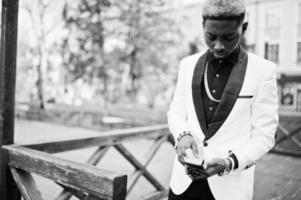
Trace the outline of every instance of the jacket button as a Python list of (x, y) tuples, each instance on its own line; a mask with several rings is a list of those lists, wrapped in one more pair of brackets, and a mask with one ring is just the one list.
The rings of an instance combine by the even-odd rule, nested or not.
[(202, 144), (206, 147), (209, 145), (207, 144), (209, 143), (205, 142)]

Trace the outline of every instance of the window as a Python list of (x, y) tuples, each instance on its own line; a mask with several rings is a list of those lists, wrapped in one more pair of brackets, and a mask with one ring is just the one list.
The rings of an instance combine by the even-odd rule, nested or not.
[(271, 9), (267, 11), (265, 15), (265, 30), (266, 36), (270, 37), (269, 38), (269, 39), (278, 40), (280, 37), (280, 18), (279, 13), (280, 13), (278, 9)]
[(264, 51), (265, 55), (264, 53), (265, 58), (275, 63), (279, 63), (279, 56), (280, 30), (281, 26), (280, 15), (280, 8), (278, 7), (268, 7), (266, 8), (265, 19), (265, 42), (266, 40)]
[(298, 31), (297, 35), (298, 35), (297, 47), (296, 51), (297, 49), (297, 65), (300, 65), (301, 67), (301, 3), (299, 3), (298, 6), (298, 26), (297, 31)]
[(265, 43), (265, 58), (273, 62), (278, 63), (279, 61), (279, 44), (273, 44)]
[(301, 3), (299, 3), (298, 8), (298, 38), (301, 39)]
[(282, 89), (281, 94), (282, 92), (281, 97), (281, 105), (286, 106), (292, 106), (294, 105), (295, 95), (295, 90), (293, 85), (289, 84), (285, 84), (283, 88)]
[(301, 42), (298, 42), (297, 45), (297, 63), (300, 64), (301, 64)]

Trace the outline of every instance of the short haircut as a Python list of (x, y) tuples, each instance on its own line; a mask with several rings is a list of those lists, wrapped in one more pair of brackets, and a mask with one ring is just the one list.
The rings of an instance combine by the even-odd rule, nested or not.
[(242, 23), (244, 21), (246, 9), (245, 2), (244, 0), (206, 0), (204, 3), (202, 12), (202, 16), (204, 21), (207, 19), (230, 19), (237, 20)]

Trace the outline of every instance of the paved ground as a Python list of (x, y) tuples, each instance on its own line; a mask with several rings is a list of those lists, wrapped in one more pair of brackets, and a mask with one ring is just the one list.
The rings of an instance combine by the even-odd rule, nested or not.
[[(261, 159), (257, 164), (255, 182), (255, 189), (254, 200), (301, 200), (301, 159), (270, 154)], [(26, 121), (16, 120), (16, 128), (15, 142), (21, 144), (30, 143), (36, 141), (59, 140), (63, 138), (67, 138), (71, 136), (80, 138), (89, 136), (100, 135), (101, 133), (80, 128), (70, 127), (55, 124), (40, 122)], [(174, 157), (172, 147), (168, 144), (163, 144), (148, 169), (155, 175), (161, 183), (167, 186), (168, 184), (172, 162)], [(133, 167), (112, 148), (111, 148), (103, 159), (98, 165), (98, 167), (131, 174)], [(60, 187), (45, 179), (37, 177), (37, 181), (44, 196), (45, 200), (51, 199), (61, 191)], [(151, 143), (146, 140), (141, 140), (124, 144), (139, 160), (143, 157), (148, 147)], [(68, 159), (81, 162), (85, 162), (93, 152), (94, 148), (58, 154), (55, 155)], [(136, 188), (129, 194), (129, 199), (137, 200), (142, 195), (152, 192), (154, 189), (145, 179), (141, 179), (138, 183)]]

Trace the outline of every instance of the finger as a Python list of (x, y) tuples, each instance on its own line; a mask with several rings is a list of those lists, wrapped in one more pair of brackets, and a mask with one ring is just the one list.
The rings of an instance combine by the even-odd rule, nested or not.
[(205, 162), (204, 165), (205, 170), (206, 169), (212, 167), (214, 167), (216, 164), (215, 159), (210, 160), (209, 162)]
[(207, 176), (205, 175), (191, 175), (192, 179), (194, 180), (198, 180), (207, 178)]
[(192, 175), (188, 174), (189, 177), (193, 180), (195, 180), (195, 177)]
[(193, 153), (196, 158), (199, 158), (198, 146), (197, 146), (196, 142), (193, 141), (192, 143), (192, 147)]
[(185, 161), (183, 156), (178, 156), (178, 161), (183, 164)]
[(197, 180), (204, 179), (208, 177), (207, 175), (201, 174), (203, 175), (199, 175), (197, 178)]
[(194, 166), (188, 165), (187, 166), (187, 167), (194, 171), (203, 171), (205, 170), (201, 167)]
[(204, 162), (203, 164), (203, 168), (206, 169), (208, 168), (207, 163), (208, 162)]
[(185, 167), (185, 173), (188, 175), (190, 175), (190, 172), (189, 168), (186, 167), (186, 165), (184, 165)]
[(203, 173), (197, 172), (190, 172), (191, 175), (198, 177), (204, 177), (208, 175)]
[(218, 169), (214, 167), (211, 167), (207, 169), (206, 172), (208, 176), (208, 177), (212, 176), (216, 174), (218, 174), (219, 170)]
[(198, 171), (199, 174), (204, 176), (208, 176), (209, 175), (207, 171), (206, 170), (205, 170)]
[(186, 173), (192, 180), (196, 180), (198, 177), (199, 176), (188, 171), (188, 169), (186, 169)]
[(178, 156), (186, 156), (185, 148), (182, 146), (181, 146), (177, 148), (177, 152)]
[(192, 175), (196, 174), (196, 170), (195, 170), (187, 165), (185, 165), (185, 169), (187, 173), (187, 174), (191, 174)]
[(190, 170), (189, 168), (185, 168), (185, 171), (188, 176), (193, 180), (196, 180), (200, 175), (196, 173), (195, 172)]
[(188, 165), (185, 165), (187, 175), (192, 176), (194, 181), (195, 180), (206, 178), (208, 177), (208, 174), (203, 169), (197, 168), (197, 169), (189, 167)]
[(206, 171), (205, 170), (201, 168), (191, 167), (188, 165), (186, 165), (187, 168), (189, 173), (194, 174), (192, 175), (202, 176), (206, 176), (208, 175)]
[(178, 154), (178, 161), (183, 164), (185, 161), (184, 156), (186, 156), (186, 154), (184, 148), (179, 148), (179, 151), (177, 152)]
[(187, 156), (186, 153), (186, 148), (183, 146), (179, 148), (180, 157), (181, 156), (185, 156), (183, 157)]

